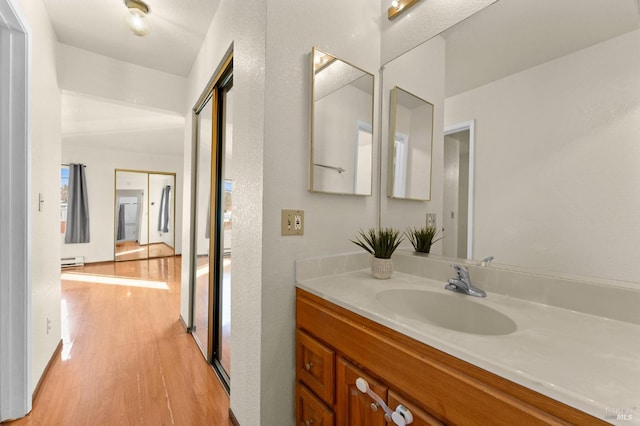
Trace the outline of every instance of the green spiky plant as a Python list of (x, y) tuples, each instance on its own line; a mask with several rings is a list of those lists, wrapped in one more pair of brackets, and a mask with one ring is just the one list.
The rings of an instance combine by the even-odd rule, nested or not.
[(442, 239), (444, 236), (438, 236), (439, 231), (433, 227), (424, 227), (420, 228), (414, 227), (416, 228), (408, 228), (404, 233), (413, 246), (416, 252), (429, 253), (432, 245)]
[(374, 228), (370, 228), (367, 233), (360, 229), (359, 235), (355, 240), (351, 240), (353, 243), (361, 247), (375, 257), (382, 259), (390, 259), (393, 253), (404, 239), (398, 231), (392, 228), (387, 228), (376, 230)]

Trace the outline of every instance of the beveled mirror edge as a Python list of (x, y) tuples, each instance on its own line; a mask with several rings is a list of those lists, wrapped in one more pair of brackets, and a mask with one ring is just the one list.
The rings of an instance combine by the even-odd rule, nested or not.
[[(308, 191), (311, 193), (363, 197), (373, 197), (374, 175), (375, 170), (374, 165), (374, 153), (377, 146), (376, 142), (375, 121), (375, 85), (376, 79), (375, 74), (369, 72), (349, 62), (339, 58), (332, 54), (315, 46), (312, 46), (309, 60), (311, 77), (310, 86), (310, 121), (309, 134), (310, 140), (309, 171), (309, 187)], [(371, 106), (372, 151), (371, 160), (371, 168), (369, 193), (343, 192), (319, 190), (314, 188), (314, 158), (315, 144), (314, 140), (315, 112), (314, 104), (315, 100), (315, 75), (314, 62), (316, 51), (331, 56), (334, 60), (338, 60), (360, 71), (367, 75), (371, 76), (371, 91), (372, 95)]]
[[(389, 172), (387, 193), (389, 199), (416, 201), (431, 201), (433, 172), (433, 148), (434, 130), (435, 108), (434, 104), (396, 85), (391, 90), (390, 102), (389, 133), (388, 144), (389, 142)], [(427, 198), (398, 197), (394, 194), (395, 164), (395, 136), (397, 107), (397, 96), (399, 90), (424, 102), (432, 107), (431, 112), (431, 119), (430, 144), (429, 148), (430, 152), (429, 178), (428, 193)]]

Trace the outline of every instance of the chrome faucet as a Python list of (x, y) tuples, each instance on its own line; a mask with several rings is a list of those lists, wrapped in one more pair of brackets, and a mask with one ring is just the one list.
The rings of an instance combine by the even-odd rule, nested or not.
[(486, 292), (472, 285), (471, 282), (468, 270), (465, 266), (457, 264), (451, 264), (456, 273), (458, 277), (449, 279), (445, 289), (461, 293), (472, 296), (479, 297), (486, 297)]

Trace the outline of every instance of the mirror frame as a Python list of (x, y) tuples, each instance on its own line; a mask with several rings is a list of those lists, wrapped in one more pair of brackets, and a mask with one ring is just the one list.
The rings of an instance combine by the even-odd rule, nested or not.
[[(422, 201), (430, 201), (432, 192), (433, 158), (434, 123), (435, 115), (435, 105), (416, 95), (395, 85), (391, 90), (390, 103), (389, 141), (388, 139), (389, 147), (389, 178), (388, 197), (392, 199), (398, 199)], [(395, 146), (396, 123), (397, 117), (397, 97), (399, 91), (411, 96), (431, 106), (431, 127), (428, 133), (430, 137), (429, 144), (429, 170), (427, 194), (427, 198), (423, 198), (407, 196), (398, 196), (394, 195), (395, 179), (396, 151)], [(411, 159), (408, 155), (407, 160)]]
[[(375, 118), (375, 75), (365, 70), (313, 46), (310, 56), (311, 84), (310, 97), (310, 144), (309, 167), (309, 191), (313, 193), (322, 193), (338, 195), (347, 195), (363, 197), (371, 197), (374, 189), (374, 153), (377, 146), (374, 118)], [(369, 193), (359, 193), (355, 192), (355, 186), (353, 192), (347, 192), (320, 190), (314, 187), (314, 171), (317, 166), (336, 170), (339, 174), (345, 170), (340, 167), (336, 167), (327, 165), (319, 165), (315, 164), (315, 149), (320, 141), (315, 141), (314, 134), (317, 123), (315, 111), (316, 66), (315, 61), (316, 52), (320, 52), (333, 58), (334, 59), (321, 66), (320, 70), (336, 60), (341, 62), (371, 77), (371, 155), (370, 159), (371, 169), (369, 180)]]

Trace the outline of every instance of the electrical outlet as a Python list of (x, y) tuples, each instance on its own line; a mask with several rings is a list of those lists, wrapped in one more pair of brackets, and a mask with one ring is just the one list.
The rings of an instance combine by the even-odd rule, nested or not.
[(427, 213), (426, 216), (426, 223), (427, 227), (436, 228), (437, 223), (436, 222), (436, 214), (434, 213)]
[(46, 333), (48, 335), (51, 329), (51, 322), (49, 318), (47, 316), (47, 320)]
[(295, 210), (283, 209), (282, 212), (281, 233), (283, 236), (288, 235), (304, 235), (304, 210)]

